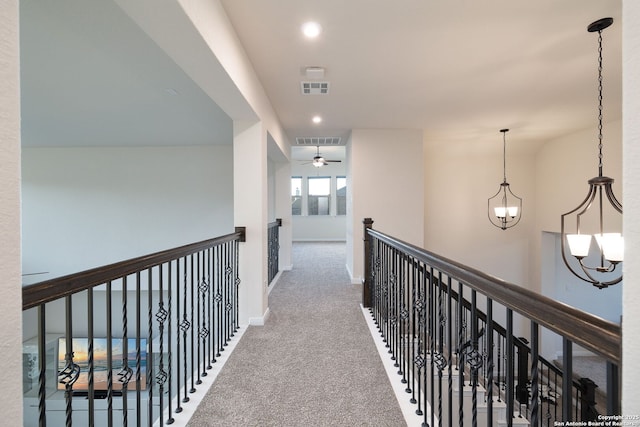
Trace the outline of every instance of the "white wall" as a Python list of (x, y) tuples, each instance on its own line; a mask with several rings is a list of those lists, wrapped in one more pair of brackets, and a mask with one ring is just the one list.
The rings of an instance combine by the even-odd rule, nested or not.
[(623, 205), (625, 210), (624, 221), (625, 251), (624, 275), (627, 285), (623, 289), (623, 348), (622, 403), (622, 414), (633, 415), (640, 414), (640, 400), (637, 396), (637, 386), (640, 379), (640, 307), (640, 271), (640, 146), (638, 142), (640, 138), (640, 82), (638, 75), (640, 64), (640, 3), (633, 1), (623, 1), (623, 86), (624, 90), (623, 103), (623, 146), (624, 160), (623, 166), (624, 190)]
[(347, 256), (347, 266), (354, 282), (360, 282), (363, 274), (363, 219), (368, 216), (374, 220), (373, 228), (415, 245), (422, 246), (424, 235), (424, 170), (422, 136), (422, 130), (394, 130), (358, 129), (352, 131), (347, 151), (348, 167), (348, 203), (347, 249), (352, 253)]
[(0, 394), (3, 424), (21, 426), (22, 420), (22, 376), (18, 373), (22, 372), (21, 319), (20, 245), (20, 113), (19, 82), (19, 43), (18, 0), (0, 0), (0, 101), (0, 171), (0, 267), (0, 351), (4, 358), (3, 369), (10, 374), (4, 376)]
[(23, 148), (23, 169), (22, 193), (23, 201), (23, 272), (28, 273), (48, 271), (47, 275), (33, 276), (34, 282), (233, 232), (233, 201), (232, 150), (230, 146), (107, 148)]
[[(303, 215), (291, 216), (292, 225), (293, 241), (344, 241), (346, 238), (346, 229), (347, 217), (344, 215), (335, 215), (335, 199), (331, 198), (331, 215), (306, 215), (304, 208)], [(338, 176), (346, 176), (346, 162), (336, 163), (332, 163), (321, 168), (317, 168), (310, 164), (303, 164), (294, 161), (291, 165), (291, 176), (299, 176), (303, 177), (303, 185), (306, 185), (307, 177), (322, 176), (332, 177), (332, 186), (335, 186), (335, 178)], [(303, 196), (303, 204), (305, 204), (307, 199)]]
[(497, 192), (503, 180), (503, 164), (502, 135), (497, 127), (495, 132), (490, 132), (472, 141), (452, 138), (445, 140), (441, 137), (425, 134), (425, 248), (444, 257), (450, 258), (514, 283), (526, 286), (529, 282), (528, 274), (532, 248), (529, 239), (529, 232), (534, 223), (536, 202), (534, 190), (534, 168), (530, 152), (525, 148), (529, 144), (518, 136), (518, 129), (513, 129), (506, 135), (507, 141), (507, 179), (513, 192), (523, 199), (521, 220), (515, 227), (505, 230), (493, 226), (488, 219), (487, 200)]

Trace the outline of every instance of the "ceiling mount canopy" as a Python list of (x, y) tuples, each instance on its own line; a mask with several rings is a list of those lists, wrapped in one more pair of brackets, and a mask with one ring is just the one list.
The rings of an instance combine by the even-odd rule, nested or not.
[(520, 221), (522, 212), (522, 199), (514, 194), (511, 190), (506, 177), (506, 134), (510, 129), (501, 129), (500, 131), (503, 135), (503, 181), (500, 185), (498, 192), (488, 200), (488, 218), (493, 225), (503, 230), (513, 227)]
[[(622, 214), (622, 205), (615, 196), (612, 189), (613, 179), (603, 175), (603, 130), (602, 42), (602, 31), (613, 23), (613, 18), (604, 18), (591, 23), (588, 27), (588, 32), (598, 32), (598, 176), (588, 180), (589, 189), (586, 197), (579, 206), (561, 216), (561, 250), (564, 263), (575, 276), (601, 289), (619, 283), (622, 279), (622, 268), (616, 268), (623, 261), (624, 241), (621, 233), (604, 231), (609, 225), (605, 220), (607, 214)], [(588, 259), (593, 234), (597, 243), (597, 253)], [(594, 233), (588, 234), (583, 232), (585, 228), (590, 228)], [(570, 222), (575, 225), (569, 227)], [(594, 215), (587, 215), (594, 212)]]

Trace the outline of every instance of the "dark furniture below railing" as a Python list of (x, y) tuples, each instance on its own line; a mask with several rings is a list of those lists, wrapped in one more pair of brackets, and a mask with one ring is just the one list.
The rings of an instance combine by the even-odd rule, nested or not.
[(279, 218), (268, 224), (268, 273), (268, 284), (270, 285), (277, 275), (279, 271), (279, 252), (280, 248), (279, 239), (279, 229), (282, 225), (282, 219)]
[[(404, 242), (374, 230), (368, 217), (364, 222), (365, 277), (363, 283), (363, 306), (370, 308), (373, 318), (407, 388), (411, 402), (417, 404), (416, 413), (424, 417), (424, 425), (435, 425), (437, 419), (444, 425), (476, 425), (479, 416), (486, 417), (486, 425), (492, 426), (501, 410), (506, 424), (512, 426), (514, 417), (527, 418), (532, 426), (554, 425), (554, 421), (591, 420), (599, 413), (620, 414), (619, 368), (621, 353), (621, 333), (620, 326)], [(572, 369), (572, 347), (574, 342), (607, 360), (608, 371), (606, 408), (596, 408), (593, 396), (595, 385), (589, 379), (574, 380)], [(542, 340), (550, 337), (563, 340), (562, 370), (541, 355)], [(519, 338), (514, 335), (514, 312), (528, 321), (530, 339)]]
[(235, 232), (224, 236), (38, 283), (23, 288), (23, 315), (26, 324), (35, 325), (33, 332), (36, 351), (29, 359), (32, 365), (24, 376), (34, 383), (25, 388), (25, 422), (33, 415), (33, 425), (114, 425), (136, 425), (171, 424), (217, 360), (237, 330), (239, 309), (238, 244), (244, 241), (244, 227), (238, 227)]

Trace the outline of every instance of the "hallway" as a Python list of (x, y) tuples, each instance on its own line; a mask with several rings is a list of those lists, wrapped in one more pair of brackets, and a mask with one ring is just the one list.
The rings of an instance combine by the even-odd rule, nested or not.
[(405, 426), (405, 421), (377, 352), (360, 307), (361, 297), (361, 285), (351, 285), (345, 266), (345, 243), (314, 242), (293, 244), (293, 269), (283, 273), (269, 296), (270, 314), (265, 326), (248, 328), (189, 423), (192, 427), (211, 426)]

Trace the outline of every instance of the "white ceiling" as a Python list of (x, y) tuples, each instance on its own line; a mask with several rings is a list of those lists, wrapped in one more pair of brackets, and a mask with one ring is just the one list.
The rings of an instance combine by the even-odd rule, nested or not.
[[(597, 34), (588, 33), (586, 29), (591, 22), (606, 16), (614, 17), (614, 25), (604, 32), (605, 120), (621, 118), (621, 2), (608, 0), (542, 0), (527, 2), (507, 0), (463, 1), (387, 0), (221, 0), (283, 125), (292, 141), (297, 136), (346, 136), (352, 128), (402, 128), (423, 129), (444, 139), (501, 141), (499, 128), (511, 128), (510, 136), (533, 144), (595, 125), (597, 114)], [(302, 96), (299, 89), (307, 66), (324, 66), (331, 88), (328, 96)], [(307, 20), (317, 21), (323, 28), (322, 36), (312, 41), (303, 38), (300, 26)], [(312, 125), (311, 119), (316, 113), (324, 117), (321, 125)]]
[(110, 146), (230, 144), (232, 140), (232, 123), (229, 117), (112, 1), (100, 0), (20, 0), (22, 144), (26, 146)]
[[(597, 114), (597, 35), (586, 32), (588, 23), (608, 15), (615, 19), (614, 25), (604, 32), (605, 121), (621, 118), (621, 0), (540, 0), (533, 2), (506, 0), (463, 1), (389, 0), (221, 0), (291, 142), (298, 136), (340, 136), (346, 139), (351, 128), (402, 128), (423, 129), (437, 141), (500, 141), (499, 128), (510, 127), (509, 139), (525, 142), (529, 146), (584, 128), (595, 127)], [(189, 143), (204, 144), (231, 140), (231, 121), (113, 2), (102, 0), (58, 0), (54, 2), (21, 0), (21, 42), (23, 141), (24, 145), (110, 145), (135, 145)], [(306, 66), (324, 66), (331, 88), (328, 96), (302, 96), (299, 88)], [(307, 20), (316, 20), (324, 27), (320, 38), (312, 42), (303, 38), (299, 26)], [(310, 122), (316, 113), (325, 119), (319, 126)]]

